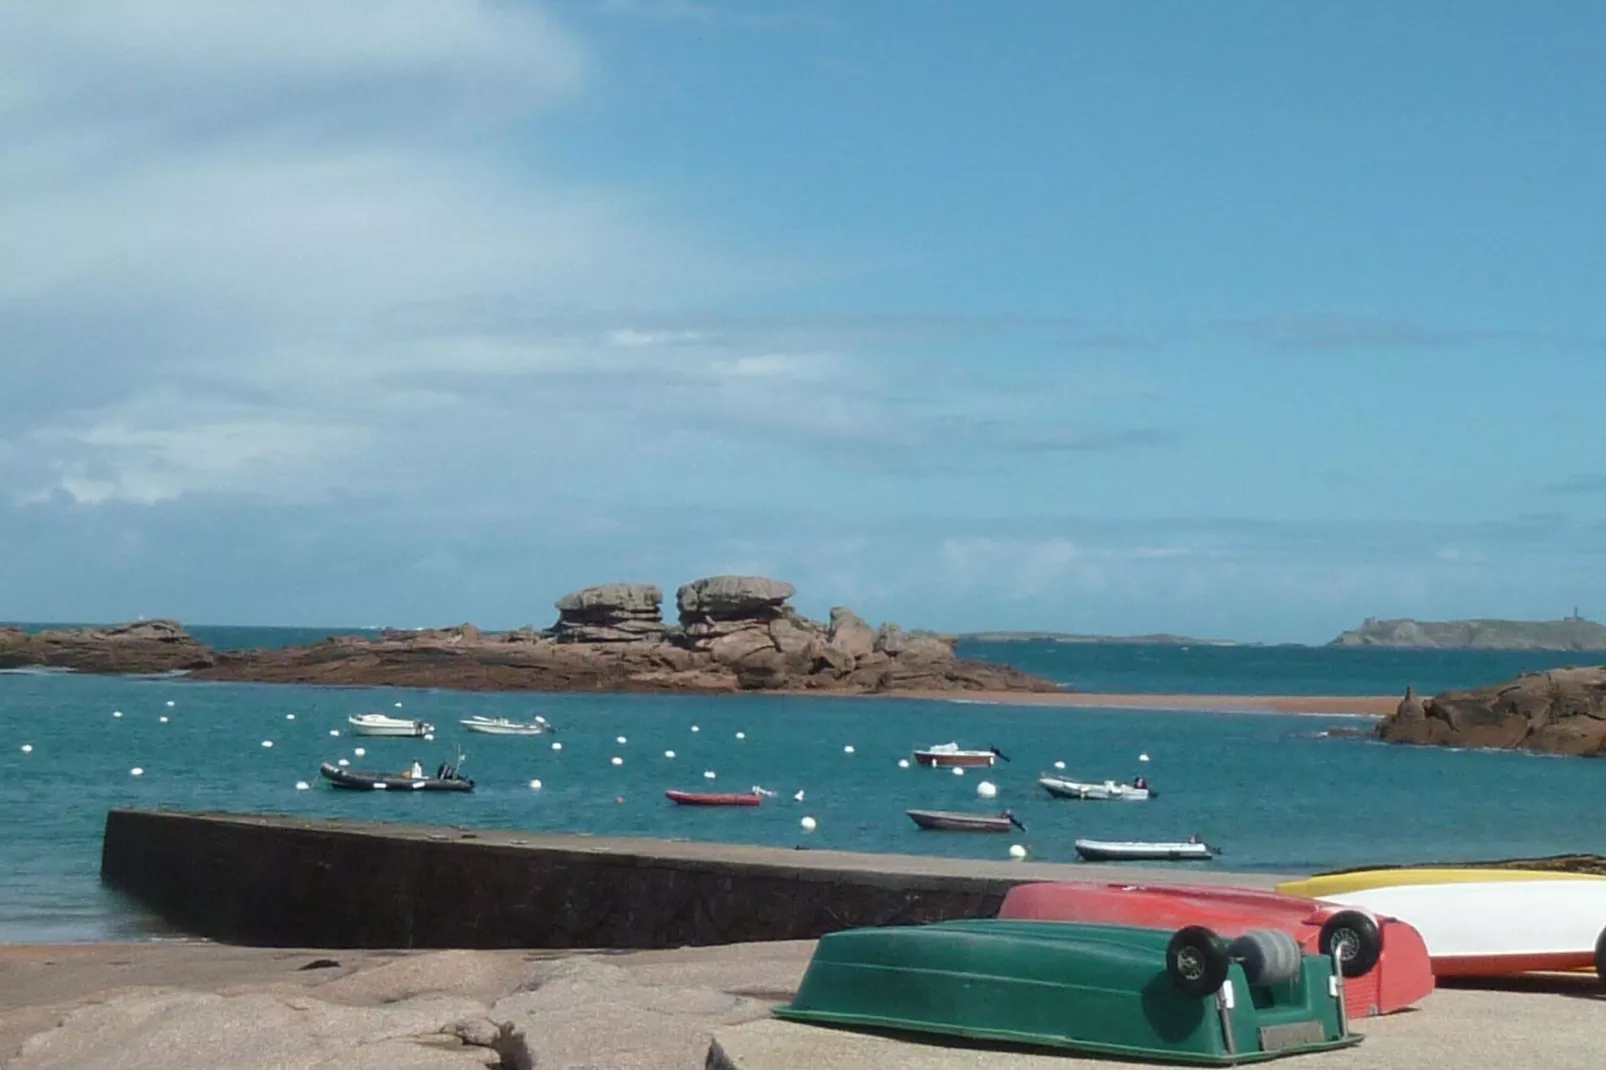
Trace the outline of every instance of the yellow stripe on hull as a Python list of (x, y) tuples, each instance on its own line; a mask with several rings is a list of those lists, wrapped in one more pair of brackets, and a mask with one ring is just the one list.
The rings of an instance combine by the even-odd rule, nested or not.
[(1345, 873), (1318, 875), (1277, 885), (1275, 889), (1278, 893), (1304, 898), (1317, 899), (1332, 895), (1394, 886), (1453, 883), (1576, 880), (1606, 880), (1606, 875), (1553, 871), (1463, 867), (1421, 867), (1417, 868), (1386, 868)]

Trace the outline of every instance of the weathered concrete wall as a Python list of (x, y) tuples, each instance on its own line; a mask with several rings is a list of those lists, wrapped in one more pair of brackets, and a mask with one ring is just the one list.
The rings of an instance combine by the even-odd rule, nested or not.
[(259, 816), (114, 810), (108, 814), (102, 857), (102, 878), (189, 933), (231, 942), (272, 946), (403, 948), (658, 948), (764, 940), (810, 938), (851, 926), (926, 922), (993, 914), (1008, 886), (1068, 868), (664, 841), (624, 840)]

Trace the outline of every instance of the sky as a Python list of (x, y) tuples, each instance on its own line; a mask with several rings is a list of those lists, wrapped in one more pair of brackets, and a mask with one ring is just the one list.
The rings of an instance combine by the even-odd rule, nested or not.
[(1606, 6), (1595, 3), (1034, 3), (649, 0), (59, 0), (0, 6), (0, 619), (104, 621), (169, 615), (194, 624), (546, 626), (562, 593), (608, 580), (678, 584), (731, 571), (788, 580), (809, 616), (846, 604), (871, 620), (947, 630), (1042, 629), (1322, 643), (1365, 617), (1606, 617), (1606, 98)]

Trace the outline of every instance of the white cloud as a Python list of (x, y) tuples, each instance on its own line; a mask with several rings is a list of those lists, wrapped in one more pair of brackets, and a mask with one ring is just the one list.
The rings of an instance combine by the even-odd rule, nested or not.
[[(12, 453), (3, 488), (28, 498), (60, 487), (81, 501), (162, 501), (191, 491), (315, 496), (334, 485), (406, 485), (412, 473), (379, 451), (417, 440), (420, 415), (459, 452), (483, 429), (466, 399), (498, 388), (483, 377), (628, 373), (633, 362), (597, 360), (604, 345), (513, 333), (473, 322), (439, 333), (398, 326), (423, 305), (479, 302), (508, 292), (545, 306), (654, 304), (700, 294), (726, 270), (707, 240), (647, 215), (627, 192), (555, 182), (541, 174), (540, 114), (584, 89), (592, 66), (583, 46), (535, 5), (473, 0), (329, 0), (292, 6), (260, 0), (68, 0), (0, 8), (0, 298), (8, 352), (0, 366), (0, 398), (47, 393), (56, 405), (28, 404), (0, 435), (0, 453)], [(512, 165), (502, 151), (516, 139), (536, 165)], [(542, 397), (525, 394), (526, 420), (543, 408)]]
[[(946, 329), (939, 321), (750, 321), (642, 310), (705, 307), (785, 278), (785, 265), (746, 262), (629, 189), (553, 178), (543, 163), (558, 147), (543, 119), (607, 77), (582, 42), (535, 4), (471, 0), (324, 0), (292, 6), (260, 0), (69, 0), (0, 8), (0, 326), (8, 347), (0, 363), (0, 493), (31, 501), (63, 491), (79, 503), (168, 502), (190, 493), (315, 502), (337, 492), (406, 499), (421, 508), (456, 509), (489, 495), (533, 509), (555, 494), (605, 498), (817, 495), (807, 471), (828, 464), (866, 479), (937, 470), (992, 451), (1085, 449), (1086, 436), (1021, 416), (1021, 405), (919, 361), (866, 360), (865, 348)], [(991, 404), (1008, 422), (964, 417)]]

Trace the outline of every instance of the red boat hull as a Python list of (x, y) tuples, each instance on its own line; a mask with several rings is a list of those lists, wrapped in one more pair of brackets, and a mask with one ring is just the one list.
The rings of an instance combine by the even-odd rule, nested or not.
[[(1065, 921), (1127, 925), (1145, 928), (1173, 929), (1188, 925), (1206, 925), (1229, 938), (1252, 929), (1278, 929), (1291, 934), (1307, 953), (1317, 953), (1322, 924), (1343, 907), (1262, 891), (1229, 887), (1148, 885), (1084, 882), (1021, 884), (1008, 892), (998, 914), (1000, 918)], [(1435, 989), (1434, 974), (1423, 939), (1413, 927), (1396, 919), (1378, 918), (1383, 949), (1377, 965), (1364, 975), (1344, 979), (1346, 1010), (1351, 1017), (1377, 1016), (1403, 1010), (1419, 1002)]]
[(733, 794), (694, 793), (670, 790), (665, 792), (667, 798), (679, 805), (688, 806), (760, 806), (763, 798), (759, 795), (750, 793)]

